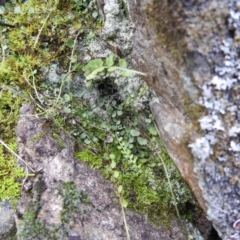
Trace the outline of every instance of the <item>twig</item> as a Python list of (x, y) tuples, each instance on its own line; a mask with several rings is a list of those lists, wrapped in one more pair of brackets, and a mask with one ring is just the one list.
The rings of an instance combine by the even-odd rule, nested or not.
[(34, 44), (33, 48), (35, 48), (37, 44), (42, 31), (43, 31), (43, 29), (47, 22), (49, 18), (53, 11), (53, 10), (52, 8), (45, 20), (44, 23), (43, 23), (41, 28), (40, 29)]
[(24, 98), (29, 99), (30, 99), (28, 96), (20, 92), (15, 89), (5, 85), (1, 86), (2, 90), (6, 90), (11, 92), (16, 95), (18, 95)]
[(79, 31), (74, 40), (74, 41), (71, 53), (70, 61), (69, 65), (68, 72), (70, 72), (72, 67), (72, 60), (75, 50), (78, 37), (81, 32)]
[(126, 220), (126, 218), (124, 208), (121, 200), (121, 196), (120, 198), (120, 203), (122, 210), (123, 217), (124, 225), (126, 232), (127, 236), (127, 240), (130, 240), (130, 236), (127, 223)]
[[(157, 153), (158, 156), (163, 166), (165, 174), (166, 175), (170, 190), (174, 203), (174, 204), (178, 218), (181, 220), (181, 219), (177, 206), (177, 202), (174, 194), (172, 188), (172, 184), (171, 184), (169, 175), (167, 169), (166, 164), (165, 164), (163, 159), (159, 153)], [(160, 134), (158, 128), (154, 122), (154, 124), (156, 129), (157, 129), (159, 135), (160, 137)]]

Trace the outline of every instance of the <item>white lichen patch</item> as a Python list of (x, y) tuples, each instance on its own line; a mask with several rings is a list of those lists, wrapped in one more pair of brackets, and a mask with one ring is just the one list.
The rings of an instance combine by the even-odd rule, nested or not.
[(231, 127), (229, 131), (229, 136), (232, 137), (237, 137), (240, 132), (240, 126), (236, 126), (238, 125)]
[(240, 144), (235, 142), (236, 141), (232, 141), (230, 142), (230, 146), (229, 150), (235, 152), (240, 152)]
[[(227, 28), (228, 32), (220, 33), (216, 34), (211, 40), (211, 45), (214, 45), (210, 54), (205, 56), (212, 65), (213, 70), (212, 77), (208, 82), (204, 82), (199, 87), (201, 90), (201, 96), (198, 103), (205, 108), (207, 114), (198, 120), (202, 131), (202, 136), (189, 145), (195, 158), (195, 170), (199, 179), (199, 184), (202, 189), (207, 205), (209, 218), (214, 224), (223, 240), (231, 239), (232, 240), (240, 240), (240, 228), (236, 228), (234, 224), (240, 219), (240, 177), (239, 173), (240, 163), (240, 143), (239, 139), (240, 135), (240, 60), (239, 55), (240, 47), (240, 5), (238, 0), (224, 0), (223, 2), (227, 5), (229, 13), (227, 21), (228, 25)], [(217, 59), (211, 56), (217, 56)]]
[(189, 147), (191, 147), (193, 155), (198, 159), (204, 161), (209, 158), (212, 153), (212, 150), (210, 146), (209, 142), (206, 138), (202, 137), (203, 138), (197, 138), (195, 142), (189, 145)]
[(200, 124), (202, 130), (206, 130), (210, 131), (215, 130), (222, 130), (222, 131), (224, 130), (222, 122), (217, 115), (213, 114), (214, 115), (209, 115), (204, 117), (199, 120)]
[(231, 88), (233, 85), (237, 80), (238, 79), (231, 78), (233, 79), (229, 78), (225, 78), (225, 79), (218, 76), (214, 76), (212, 80), (211, 79), (210, 83), (213, 84), (215, 89), (218, 90), (224, 90), (231, 89)]

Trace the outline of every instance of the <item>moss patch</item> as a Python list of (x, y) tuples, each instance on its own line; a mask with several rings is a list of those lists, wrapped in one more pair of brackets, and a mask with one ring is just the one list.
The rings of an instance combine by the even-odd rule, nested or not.
[[(16, 157), (6, 148), (0, 144), (0, 199), (5, 199), (12, 200), (12, 203), (15, 203), (17, 198), (19, 198), (21, 190), (21, 186), (20, 179), (26, 175), (23, 169), (19, 167), (16, 163)], [(1, 138), (7, 146), (12, 151), (16, 152), (17, 149), (15, 141), (16, 136), (13, 130), (16, 124), (18, 118), (19, 110), (20, 105), (23, 100), (16, 96), (14, 96), (10, 91), (4, 90), (0, 93), (1, 102), (0, 105), (0, 132)]]

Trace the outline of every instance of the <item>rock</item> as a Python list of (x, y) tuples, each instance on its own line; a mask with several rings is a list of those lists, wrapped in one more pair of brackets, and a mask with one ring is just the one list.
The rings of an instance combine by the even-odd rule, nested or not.
[(123, 216), (125, 216), (131, 239), (135, 240), (144, 239), (185, 240), (187, 238), (178, 220), (172, 220), (169, 229), (162, 225), (155, 226), (147, 220), (146, 216), (141, 215), (128, 210), (124, 210), (124, 215), (119, 204), (119, 200), (116, 195), (116, 189), (110, 182), (103, 178), (100, 171), (94, 170), (87, 165), (74, 158), (73, 153), (73, 143), (70, 137), (64, 132), (60, 133), (61, 145), (52, 136), (51, 131), (46, 120), (35, 117), (35, 112), (33, 106), (29, 104), (23, 104), (21, 110), (21, 114), (16, 131), (18, 139), (19, 151), (19, 155), (34, 169), (34, 176), (29, 178), (25, 181), (22, 195), (17, 207), (17, 227), (18, 231), (17, 235), (19, 240), (35, 239), (60, 239), (103, 240), (114, 239), (119, 240), (127, 237)]
[(183, 176), (194, 192), (201, 206), (223, 239), (240, 239), (239, 224), (240, 220), (239, 173), (240, 146), (239, 139), (239, 75), (239, 42), (240, 30), (239, 19), (240, 13), (239, 2), (234, 0), (212, 1), (199, 0), (195, 1), (165, 1), (144, 0), (140, 1), (128, 1), (131, 18), (136, 27), (135, 35), (133, 41), (133, 61), (138, 69), (148, 74), (145, 80), (154, 91), (157, 98), (151, 102), (151, 108), (169, 153)]
[[(136, 29), (133, 41), (133, 48), (132, 55), (134, 63), (141, 71), (148, 73), (149, 77), (145, 79), (149, 86), (153, 89), (156, 94), (157, 98), (152, 101), (150, 105), (162, 136), (169, 153), (183, 176), (192, 189), (198, 200), (202, 208), (206, 211), (205, 201), (202, 196), (202, 193), (198, 185), (198, 181), (196, 175), (193, 170), (193, 163), (190, 150), (183, 142), (186, 131), (191, 128), (191, 121), (185, 113), (184, 103), (186, 95), (183, 84), (184, 84), (183, 79), (181, 82), (180, 74), (184, 67), (179, 64), (176, 59), (173, 58), (170, 51), (160, 41), (158, 34), (166, 34), (158, 31), (151, 21), (155, 21), (148, 16), (148, 11), (155, 13), (153, 10), (155, 5), (154, 5), (153, 1), (143, 1), (139, 4), (133, 1), (129, 2), (131, 18), (135, 25)], [(195, 88), (191, 92), (196, 93)], [(156, 4), (156, 7), (161, 8), (161, 7)], [(188, 80), (190, 77), (186, 75)], [(155, 14), (151, 17), (154, 18)], [(170, 42), (169, 44), (175, 44)]]
[(11, 204), (7, 201), (1, 201), (0, 204), (0, 239), (3, 240), (7, 239), (12, 240), (16, 239), (15, 235), (16, 231), (16, 227), (15, 222), (14, 212), (10, 205)]

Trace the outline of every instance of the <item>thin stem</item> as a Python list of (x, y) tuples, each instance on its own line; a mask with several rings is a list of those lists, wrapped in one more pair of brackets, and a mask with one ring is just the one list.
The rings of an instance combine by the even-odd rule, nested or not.
[(43, 30), (43, 29), (47, 22), (49, 18), (53, 11), (53, 10), (52, 8), (45, 20), (43, 24), (42, 25), (42, 26), (39, 31), (36, 39), (34, 44), (33, 48), (35, 48), (38, 42), (40, 36)]
[(142, 72), (130, 69), (126, 68), (118, 67), (115, 68), (119, 70), (127, 71), (138, 74), (143, 76), (147, 76), (147, 74)]
[(121, 199), (121, 196), (120, 198), (120, 203), (122, 211), (123, 218), (125, 230), (126, 230), (127, 238), (127, 240), (130, 240), (130, 236), (127, 223), (124, 209)]
[(72, 68), (72, 59), (74, 55), (75, 50), (77, 41), (77, 39), (80, 33), (80, 31), (79, 31), (74, 40), (74, 41), (71, 53), (70, 61), (69, 65), (68, 72), (70, 72)]
[[(174, 204), (178, 218), (181, 220), (181, 219), (177, 206), (177, 202), (175, 196), (173, 192), (172, 187), (170, 180), (170, 179), (166, 165), (163, 159), (159, 153), (157, 153), (158, 156), (164, 168), (165, 175), (166, 175), (170, 190), (174, 203)], [(157, 129), (159, 136), (160, 136), (159, 130), (155, 123), (154, 124), (156, 129)]]
[(0, 143), (7, 149), (15, 156), (20, 160), (27, 166), (28, 166), (30, 170), (34, 173), (35, 173), (34, 169), (24, 160), (11, 149), (2, 139), (0, 139)]
[[(79, 31), (74, 40), (74, 41), (71, 53), (69, 66), (68, 71), (69, 72), (71, 72), (72, 68), (72, 61), (75, 51), (78, 37), (80, 33), (80, 31)], [(70, 80), (68, 80), (68, 91), (70, 94)]]

